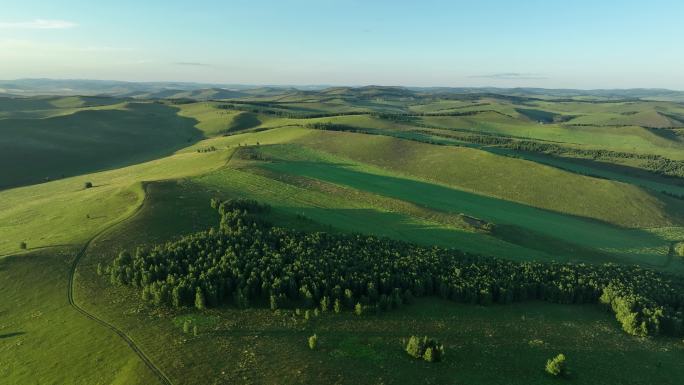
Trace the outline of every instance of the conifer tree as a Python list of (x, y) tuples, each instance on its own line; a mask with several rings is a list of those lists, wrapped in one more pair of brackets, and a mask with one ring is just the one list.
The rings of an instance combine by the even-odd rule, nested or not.
[(330, 300), (329, 297), (325, 296), (324, 295), (320, 302), (320, 307), (322, 312), (327, 312), (329, 308), (330, 304)]
[(200, 288), (196, 288), (195, 303), (195, 307), (200, 310), (202, 310), (206, 308), (204, 294)]

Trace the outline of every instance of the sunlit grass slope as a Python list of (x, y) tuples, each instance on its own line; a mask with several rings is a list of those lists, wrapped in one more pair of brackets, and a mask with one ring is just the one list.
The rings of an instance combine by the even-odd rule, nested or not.
[[(284, 128), (255, 133), (222, 137), (201, 142), (170, 156), (148, 162), (122, 168), (63, 179), (41, 184), (0, 191), (0, 230), (3, 235), (0, 239), (0, 255), (19, 251), (20, 242), (27, 242), (29, 249), (40, 247), (83, 242), (102, 228), (126, 216), (139, 204), (144, 195), (141, 183), (159, 180), (182, 178), (202, 174), (224, 167), (237, 145), (280, 143), (308, 134), (307, 130), (292, 128)], [(195, 150), (215, 146), (217, 150), (209, 152), (199, 152)], [(85, 190), (84, 185), (87, 180), (95, 186)]]
[(682, 223), (682, 203), (662, 197), (656, 197), (640, 188), (626, 184), (579, 175), (528, 161), (499, 156), (475, 149), (431, 145), (388, 137), (336, 132), (316, 132), (297, 141), (307, 146), (364, 163), (438, 183), (478, 193), (564, 213), (602, 220), (617, 225), (631, 227), (655, 227)]
[(242, 130), (252, 128), (258, 126), (262, 123), (254, 113), (230, 110), (217, 108), (217, 104), (210, 102), (201, 102), (199, 103), (184, 104), (177, 106), (181, 109), (177, 115), (194, 119), (198, 121), (195, 127), (203, 132), (205, 136), (212, 136), (231, 133)]

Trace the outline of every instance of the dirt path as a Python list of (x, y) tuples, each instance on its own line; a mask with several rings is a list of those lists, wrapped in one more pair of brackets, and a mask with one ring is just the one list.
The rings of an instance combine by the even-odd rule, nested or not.
[(143, 199), (139, 206), (127, 217), (113, 223), (100, 231), (88, 240), (76, 256), (71, 266), (68, 277), (68, 286), (67, 291), (68, 301), (71, 306), (86, 317), (98, 323), (121, 337), (127, 344), (140, 358), (145, 364), (158, 378), (161, 384), (168, 385), (172, 385), (172, 383), (168, 378), (135, 343), (129, 336), (115, 326), (89, 312), (80, 306), (74, 299), (74, 279), (76, 270), (80, 261), (87, 251), (92, 242), (100, 236), (116, 226), (135, 216), (144, 206), (147, 199), (147, 185), (143, 183), (143, 190), (144, 194)]

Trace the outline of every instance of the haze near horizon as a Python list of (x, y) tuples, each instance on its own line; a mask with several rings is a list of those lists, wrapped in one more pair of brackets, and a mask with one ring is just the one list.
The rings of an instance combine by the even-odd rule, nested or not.
[(684, 7), (677, 1), (657, 0), (646, 4), (635, 1), (579, 1), (563, 4), (559, 2), (489, 0), (473, 3), (432, 0), (417, 2), (404, 1), (289, 1), (259, 0), (255, 1), (137, 2), (126, 0), (111, 4), (71, 0), (58, 2), (34, 1), (6, 4), (0, 17), (0, 73), (4, 79), (24, 78), (103, 79), (134, 81), (177, 81), (237, 84), (324, 85), (481, 86), (597, 89), (602, 88), (655, 88), (684, 89), (684, 54), (675, 48), (684, 28), (678, 20)]

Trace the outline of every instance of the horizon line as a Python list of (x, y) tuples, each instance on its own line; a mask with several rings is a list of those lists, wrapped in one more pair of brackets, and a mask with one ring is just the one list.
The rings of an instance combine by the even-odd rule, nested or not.
[(480, 86), (429, 85), (425, 86), (420, 86), (400, 84), (347, 84), (303, 83), (242, 83), (220, 82), (206, 82), (174, 80), (124, 80), (112, 79), (78, 78), (23, 77), (11, 79), (0, 79), (0, 82), (25, 81), (29, 80), (58, 81), (81, 81), (104, 82), (112, 82), (136, 84), (158, 84), (171, 83), (220, 87), (225, 86), (257, 87), (292, 88), (320, 87), (333, 88), (339, 87), (352, 88), (375, 87), (414, 89), (499, 89), (507, 90), (520, 89), (556, 90), (577, 91), (618, 91), (641, 90), (656, 90), (663, 91), (684, 92), (684, 89), (667, 88), (659, 87), (623, 87), (601, 88), (577, 88), (557, 87), (513, 86), (509, 87), (488, 85)]

